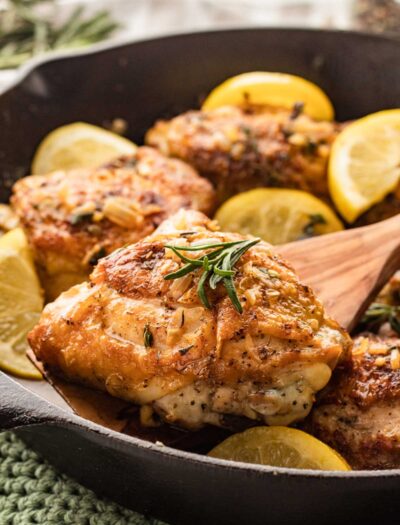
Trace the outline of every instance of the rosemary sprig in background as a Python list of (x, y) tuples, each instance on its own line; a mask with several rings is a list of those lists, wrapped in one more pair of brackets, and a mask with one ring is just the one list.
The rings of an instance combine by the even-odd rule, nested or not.
[[(0, 12), (0, 69), (14, 68), (19, 66), (30, 58), (46, 51), (83, 47), (98, 42), (107, 38), (120, 26), (112, 20), (108, 12), (103, 10), (89, 17), (84, 15), (84, 9), (82, 5), (77, 6), (66, 21), (61, 24), (53, 21), (56, 14), (56, 2), (52, 0), (7, 0), (5, 9)], [(50, 9), (49, 13), (45, 16), (38, 11), (44, 8)]]
[[(260, 238), (250, 239), (250, 240), (227, 242), (205, 244), (194, 246), (182, 246), (166, 245), (165, 247), (172, 250), (182, 261), (186, 263), (183, 267), (176, 271), (165, 276), (164, 279), (170, 280), (179, 278), (193, 271), (202, 270), (202, 274), (199, 280), (197, 291), (199, 298), (204, 306), (209, 309), (212, 308), (206, 293), (205, 286), (207, 282), (210, 288), (214, 290), (219, 282), (223, 283), (228, 295), (236, 310), (241, 314), (243, 309), (236, 292), (233, 277), (235, 272), (234, 267), (242, 255), (251, 247), (260, 242)], [(186, 256), (180, 252), (201, 251), (210, 249), (215, 249), (198, 258), (193, 259)]]
[(396, 306), (383, 303), (372, 303), (364, 315), (361, 322), (361, 326), (363, 330), (377, 331), (383, 323), (388, 322), (393, 331), (400, 335), (400, 306)]

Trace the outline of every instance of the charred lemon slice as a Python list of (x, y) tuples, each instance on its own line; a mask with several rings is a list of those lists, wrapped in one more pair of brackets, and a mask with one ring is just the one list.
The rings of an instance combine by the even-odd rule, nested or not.
[(102, 128), (85, 123), (78, 122), (57, 128), (46, 136), (38, 147), (33, 160), (31, 170), (33, 174), (46, 174), (58, 170), (67, 170), (81, 168), (92, 168), (97, 167), (119, 156), (133, 154), (137, 149), (136, 145), (127, 139)]
[(26, 238), (22, 230), (18, 228), (4, 235), (0, 240), (0, 369), (18, 376), (33, 379), (41, 379), (42, 376), (26, 356), (26, 351), (28, 347), (27, 334), (38, 321), (43, 307), (43, 300), (41, 288), (35, 270)]
[(249, 104), (274, 106), (289, 109), (293, 108), (296, 103), (304, 103), (304, 113), (317, 120), (333, 120), (334, 116), (333, 106), (325, 93), (315, 84), (303, 78), (293, 75), (274, 72), (249, 72), (232, 77), (213, 89), (204, 102), (202, 108), (204, 110), (209, 110), (228, 105), (239, 106), (245, 106)]
[(328, 446), (305, 432), (296, 429), (285, 427), (255, 427), (229, 437), (210, 452), (209, 456), (222, 459), (280, 467), (303, 469), (347, 471), (351, 470), (348, 464), (338, 453)]
[(215, 217), (219, 223), (222, 230), (254, 235), (263, 239), (275, 245), (283, 244), (301, 239), (342, 230), (343, 225), (331, 208), (319, 199), (308, 193), (297, 190), (266, 188), (260, 188), (239, 194), (226, 201), (217, 211)]
[(329, 165), (329, 187), (332, 198), (339, 212), (350, 223), (356, 220), (360, 215), (374, 204), (382, 200), (385, 196), (396, 188), (400, 178), (400, 109), (395, 109), (375, 113), (354, 122), (345, 128), (337, 137), (332, 147)]

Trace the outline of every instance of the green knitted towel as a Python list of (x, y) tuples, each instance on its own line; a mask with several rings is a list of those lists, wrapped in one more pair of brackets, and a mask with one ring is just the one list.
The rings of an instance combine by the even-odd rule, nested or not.
[(106, 500), (97, 498), (95, 494), (57, 471), (30, 449), (11, 432), (0, 433), (0, 525), (65, 525), (163, 525), (158, 521), (149, 519)]

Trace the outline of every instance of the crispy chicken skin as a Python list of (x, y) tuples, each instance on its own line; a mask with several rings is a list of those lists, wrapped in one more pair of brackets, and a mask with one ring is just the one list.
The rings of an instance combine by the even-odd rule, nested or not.
[(154, 149), (140, 146), (134, 156), (122, 158), (106, 166), (97, 169), (66, 172), (59, 171), (43, 176), (32, 176), (22, 179), (15, 184), (12, 203), (26, 232), (45, 284), (53, 283), (61, 276), (63, 289), (85, 279), (99, 258), (126, 244), (135, 242), (149, 234), (167, 217), (181, 208), (192, 208), (207, 213), (214, 207), (214, 192), (209, 182), (198, 175), (193, 168), (178, 160), (169, 159)]
[(305, 190), (324, 198), (328, 198), (326, 170), (330, 147), (341, 127), (339, 124), (330, 122), (317, 122), (306, 116), (285, 110), (249, 108), (248, 110), (230, 106), (208, 111), (190, 111), (176, 117), (169, 121), (159, 121), (148, 132), (146, 138), (147, 143), (158, 148), (167, 155), (180, 158), (191, 164), (204, 176), (210, 179), (216, 188), (219, 202), (236, 193), (262, 186), (272, 186)]
[(400, 339), (396, 337), (387, 337), (383, 338), (366, 332), (355, 339), (351, 358), (336, 369), (334, 378), (322, 395), (318, 402), (318, 406), (313, 410), (309, 429), (318, 437), (343, 454), (354, 469), (373, 469), (400, 468)]
[(349, 336), (331, 319), (326, 316), (322, 305), (307, 286), (301, 284), (290, 266), (276, 255), (270, 245), (261, 241), (242, 256), (235, 267), (234, 281), (244, 311), (241, 315), (235, 310), (221, 282), (213, 292), (207, 285), (207, 293), (213, 309), (205, 309), (197, 294), (199, 271), (174, 280), (164, 280), (165, 276), (181, 267), (183, 263), (165, 244), (190, 245), (244, 239), (239, 234), (217, 232), (217, 224), (198, 212), (181, 210), (164, 223), (150, 236), (135, 244), (121, 248), (99, 262), (87, 283), (76, 285), (45, 308), (39, 323), (28, 336), (34, 353), (48, 369), (72, 381), (85, 384), (142, 406), (141, 412), (143, 423), (152, 421), (151, 414), (155, 413), (165, 421), (191, 429), (197, 429), (206, 424), (223, 425), (227, 414), (270, 424), (287, 424), (305, 417), (310, 411), (316, 392), (326, 385), (336, 364), (345, 356), (351, 344)]

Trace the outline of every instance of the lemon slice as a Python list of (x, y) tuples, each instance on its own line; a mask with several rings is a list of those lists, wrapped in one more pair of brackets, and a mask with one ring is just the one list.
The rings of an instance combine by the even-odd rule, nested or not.
[(344, 459), (335, 451), (328, 446), (312, 436), (302, 431), (292, 428), (276, 426), (278, 427), (255, 427), (229, 437), (210, 452), (210, 456), (222, 459), (280, 467), (304, 469), (348, 471), (350, 467)]
[(240, 106), (250, 104), (275, 106), (290, 109), (299, 102), (304, 104), (304, 113), (317, 120), (334, 120), (334, 109), (327, 95), (315, 84), (303, 78), (293, 75), (274, 72), (249, 72), (232, 77), (213, 89), (204, 102), (202, 108), (204, 110), (209, 110), (228, 105)]
[(329, 187), (332, 198), (339, 212), (349, 223), (353, 222), (364, 212), (374, 204), (380, 202), (385, 196), (396, 188), (400, 178), (400, 109), (394, 109), (375, 113), (354, 122), (345, 128), (337, 137), (332, 147), (329, 165)]
[(78, 122), (57, 128), (46, 136), (40, 144), (33, 159), (31, 170), (33, 174), (46, 174), (56, 170), (67, 170), (79, 168), (93, 168), (101, 165), (121, 155), (129, 155), (135, 153), (137, 146), (129, 140), (102, 128), (82, 122)]
[(260, 188), (241, 193), (226, 201), (217, 211), (215, 217), (223, 231), (230, 231), (257, 236), (275, 245), (282, 244), (317, 235), (343, 230), (343, 225), (329, 206), (311, 194), (297, 190), (266, 188)]
[(0, 238), (0, 369), (18, 376), (33, 379), (41, 379), (42, 376), (26, 356), (26, 351), (28, 347), (27, 334), (38, 321), (43, 307), (42, 291), (36, 274), (26, 238), (22, 230), (18, 228), (11, 231)]
[(0, 204), (0, 235), (13, 229), (18, 227), (19, 223), (18, 216), (14, 212), (10, 206), (5, 204)]

